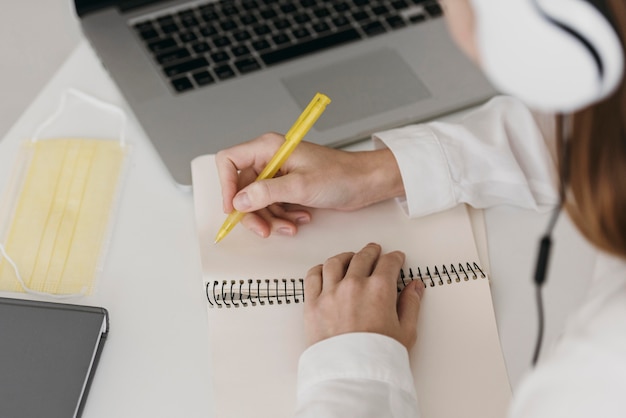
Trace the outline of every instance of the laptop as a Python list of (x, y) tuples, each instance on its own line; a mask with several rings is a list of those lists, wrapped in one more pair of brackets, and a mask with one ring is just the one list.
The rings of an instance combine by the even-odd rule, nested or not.
[(117, 85), (177, 184), (191, 185), (190, 161), (197, 156), (218, 151), (271, 131), (285, 133), (316, 92), (326, 93), (333, 101), (305, 139), (323, 145), (339, 147), (367, 138), (374, 132), (428, 119), (484, 101), (496, 93), (478, 69), (454, 45), (446, 30), (442, 9), (435, 0), (174, 0), (73, 0), (84, 34)]

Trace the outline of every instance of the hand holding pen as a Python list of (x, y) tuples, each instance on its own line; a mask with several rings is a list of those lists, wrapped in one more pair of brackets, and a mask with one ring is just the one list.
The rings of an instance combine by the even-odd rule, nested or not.
[(248, 214), (241, 221), (242, 226), (262, 237), (267, 237), (272, 234), (292, 236), (296, 234), (299, 226), (309, 223), (312, 218), (310, 208), (323, 208), (347, 211), (358, 209), (383, 200), (405, 194), (402, 180), (393, 154), (387, 149), (358, 152), (350, 152), (318, 145), (307, 141), (302, 141), (280, 169), (280, 175), (266, 180), (254, 181), (273, 156), (275, 150), (285, 142), (285, 137), (275, 133), (268, 133), (252, 140), (221, 151), (215, 156), (220, 179), (224, 213), (229, 214), (235, 209)]
[[(285, 141), (277, 151), (264, 169), (258, 176), (256, 181), (264, 180), (274, 177), (278, 171), (321, 115), (330, 101), (330, 100), (325, 94), (317, 93), (293, 125), (285, 135)], [(246, 212), (241, 212), (235, 209), (229, 215), (217, 234), (215, 241), (217, 243), (226, 236), (243, 217)]]

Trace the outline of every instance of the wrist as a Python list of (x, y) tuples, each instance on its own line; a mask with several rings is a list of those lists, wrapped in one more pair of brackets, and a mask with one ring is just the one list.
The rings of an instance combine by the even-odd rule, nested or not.
[(395, 157), (390, 149), (384, 149), (364, 152), (365, 155), (363, 169), (366, 173), (364, 185), (365, 189), (364, 192), (369, 197), (368, 205), (392, 198), (400, 197), (405, 195), (404, 185), (399, 167)]

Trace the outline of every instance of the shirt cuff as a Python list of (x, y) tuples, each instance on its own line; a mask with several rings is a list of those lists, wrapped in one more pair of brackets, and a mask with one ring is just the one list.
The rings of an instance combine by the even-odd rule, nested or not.
[(385, 146), (391, 150), (395, 157), (400, 170), (406, 193), (405, 197), (396, 199), (410, 217), (418, 217), (445, 210), (456, 206), (458, 202), (454, 192), (453, 184), (448, 167), (448, 161), (443, 148), (433, 131), (426, 124), (405, 127), (376, 133), (373, 137), (375, 148)]
[(411, 394), (416, 399), (414, 382), (410, 367), (408, 353), (405, 347), (397, 341), (384, 335), (372, 333), (348, 333), (323, 340), (309, 347), (300, 357), (298, 372), (298, 392), (299, 396), (312, 386), (327, 381), (341, 379), (362, 379), (380, 381)]

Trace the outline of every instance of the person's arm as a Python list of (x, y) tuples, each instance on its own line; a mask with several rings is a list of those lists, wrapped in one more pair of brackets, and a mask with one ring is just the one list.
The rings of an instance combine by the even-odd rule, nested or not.
[(373, 333), (346, 333), (317, 343), (305, 351), (300, 358), (298, 372), (297, 403), (296, 418), (343, 418), (348, 417), (371, 418), (419, 418), (418, 406), (406, 347), (390, 337)]
[(357, 253), (343, 253), (329, 259), (324, 264), (311, 268), (305, 278), (305, 329), (309, 346), (299, 360), (296, 418), (338, 418), (342, 417), (379, 418), (418, 418), (418, 411), (413, 379), (409, 365), (408, 350), (415, 343), (417, 316), (424, 289), (420, 281), (411, 282), (398, 297), (396, 281), (405, 256), (401, 252), (382, 253), (379, 245), (369, 244)]
[(244, 226), (265, 237), (273, 233), (295, 235), (298, 225), (312, 221), (310, 213), (306, 208), (330, 208), (340, 210), (354, 210), (385, 199), (399, 197), (409, 216), (419, 216), (447, 209), (463, 202), (479, 208), (503, 204), (548, 211), (558, 202), (555, 164), (544, 139), (529, 110), (514, 98), (498, 97), (474, 111), (459, 123), (435, 122), (409, 126), (378, 133), (373, 137), (380, 149), (363, 152), (348, 152), (303, 142), (289, 158), (276, 178), (252, 182), (285, 138), (277, 134), (267, 134), (248, 142), (219, 152), (216, 156), (225, 212), (229, 213), (234, 208), (251, 214), (241, 221)]
[(420, 216), (447, 209), (461, 203), (466, 203), (479, 209), (499, 205), (510, 205), (542, 211), (552, 209), (558, 201), (556, 166), (546, 142), (529, 109), (515, 98), (499, 96), (469, 114), (458, 123), (436, 122), (409, 126), (378, 133), (373, 137), (379, 148), (388, 147), (393, 153), (400, 169), (406, 195), (399, 199), (409, 216)]

